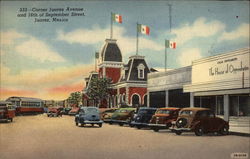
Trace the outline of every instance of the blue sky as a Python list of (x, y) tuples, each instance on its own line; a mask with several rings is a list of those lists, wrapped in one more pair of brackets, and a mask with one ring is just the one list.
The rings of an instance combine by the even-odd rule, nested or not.
[[(106, 38), (109, 38), (110, 32), (110, 13), (113, 12), (122, 15), (123, 20), (122, 24), (114, 23), (114, 37), (119, 45), (123, 55), (123, 61), (127, 63), (128, 57), (135, 54), (136, 46), (136, 23), (144, 24), (150, 27), (150, 35), (140, 35), (139, 40), (139, 54), (145, 56), (149, 67), (153, 67), (161, 70), (164, 66), (164, 40), (169, 39), (177, 43), (177, 48), (173, 50), (168, 49), (168, 68), (172, 69), (190, 65), (192, 60), (214, 55), (242, 48), (249, 47), (249, 1), (139, 1), (128, 1), (123, 1), (46, 1), (1, 1), (1, 77), (2, 98), (12, 93), (6, 93), (3, 95), (6, 90), (19, 93), (23, 91), (46, 98), (51, 98), (61, 99), (66, 97), (70, 92), (83, 86), (83, 80), (94, 67), (94, 53), (100, 50)], [(17, 18), (18, 8), (64, 8), (67, 7), (77, 7), (84, 8), (85, 16), (77, 17), (69, 17), (69, 22), (45, 22), (35, 23), (33, 18)], [(168, 3), (172, 5), (172, 28), (170, 32)], [(51, 94), (58, 94), (56, 97)], [(55, 91), (63, 92), (61, 94)]]

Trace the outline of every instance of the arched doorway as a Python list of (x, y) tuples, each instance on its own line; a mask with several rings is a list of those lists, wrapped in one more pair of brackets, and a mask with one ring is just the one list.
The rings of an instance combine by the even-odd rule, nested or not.
[(132, 97), (132, 105), (134, 106), (138, 106), (140, 103), (140, 99), (139, 95), (135, 94), (133, 94)]

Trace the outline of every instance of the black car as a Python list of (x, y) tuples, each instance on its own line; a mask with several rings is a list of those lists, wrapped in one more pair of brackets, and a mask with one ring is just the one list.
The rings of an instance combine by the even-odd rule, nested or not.
[(143, 127), (147, 127), (148, 124), (157, 109), (158, 108), (144, 107), (140, 107), (137, 113), (134, 115), (133, 120), (131, 123), (131, 126), (134, 126), (138, 128), (139, 129)]

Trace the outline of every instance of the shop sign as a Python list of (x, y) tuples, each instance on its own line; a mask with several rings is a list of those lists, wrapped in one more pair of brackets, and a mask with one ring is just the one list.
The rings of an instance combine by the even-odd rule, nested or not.
[(249, 51), (248, 53), (240, 54), (241, 55), (232, 56), (232, 55), (228, 57), (215, 59), (211, 61), (197, 64), (192, 66), (192, 83), (214, 82), (223, 81), (237, 80), (241, 79), (245, 79), (249, 78)]

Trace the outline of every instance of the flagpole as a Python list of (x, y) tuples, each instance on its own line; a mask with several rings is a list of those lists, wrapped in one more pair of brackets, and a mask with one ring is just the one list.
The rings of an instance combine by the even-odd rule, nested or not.
[(112, 39), (113, 35), (113, 21), (112, 17), (113, 19), (112, 15), (112, 11), (111, 14), (111, 26), (110, 35), (110, 39)]
[(167, 47), (165, 45), (165, 73), (167, 70)]
[(139, 39), (138, 26), (138, 21), (136, 27), (137, 36), (136, 39), (137, 37), (136, 42), (136, 55), (138, 55), (138, 45)]

